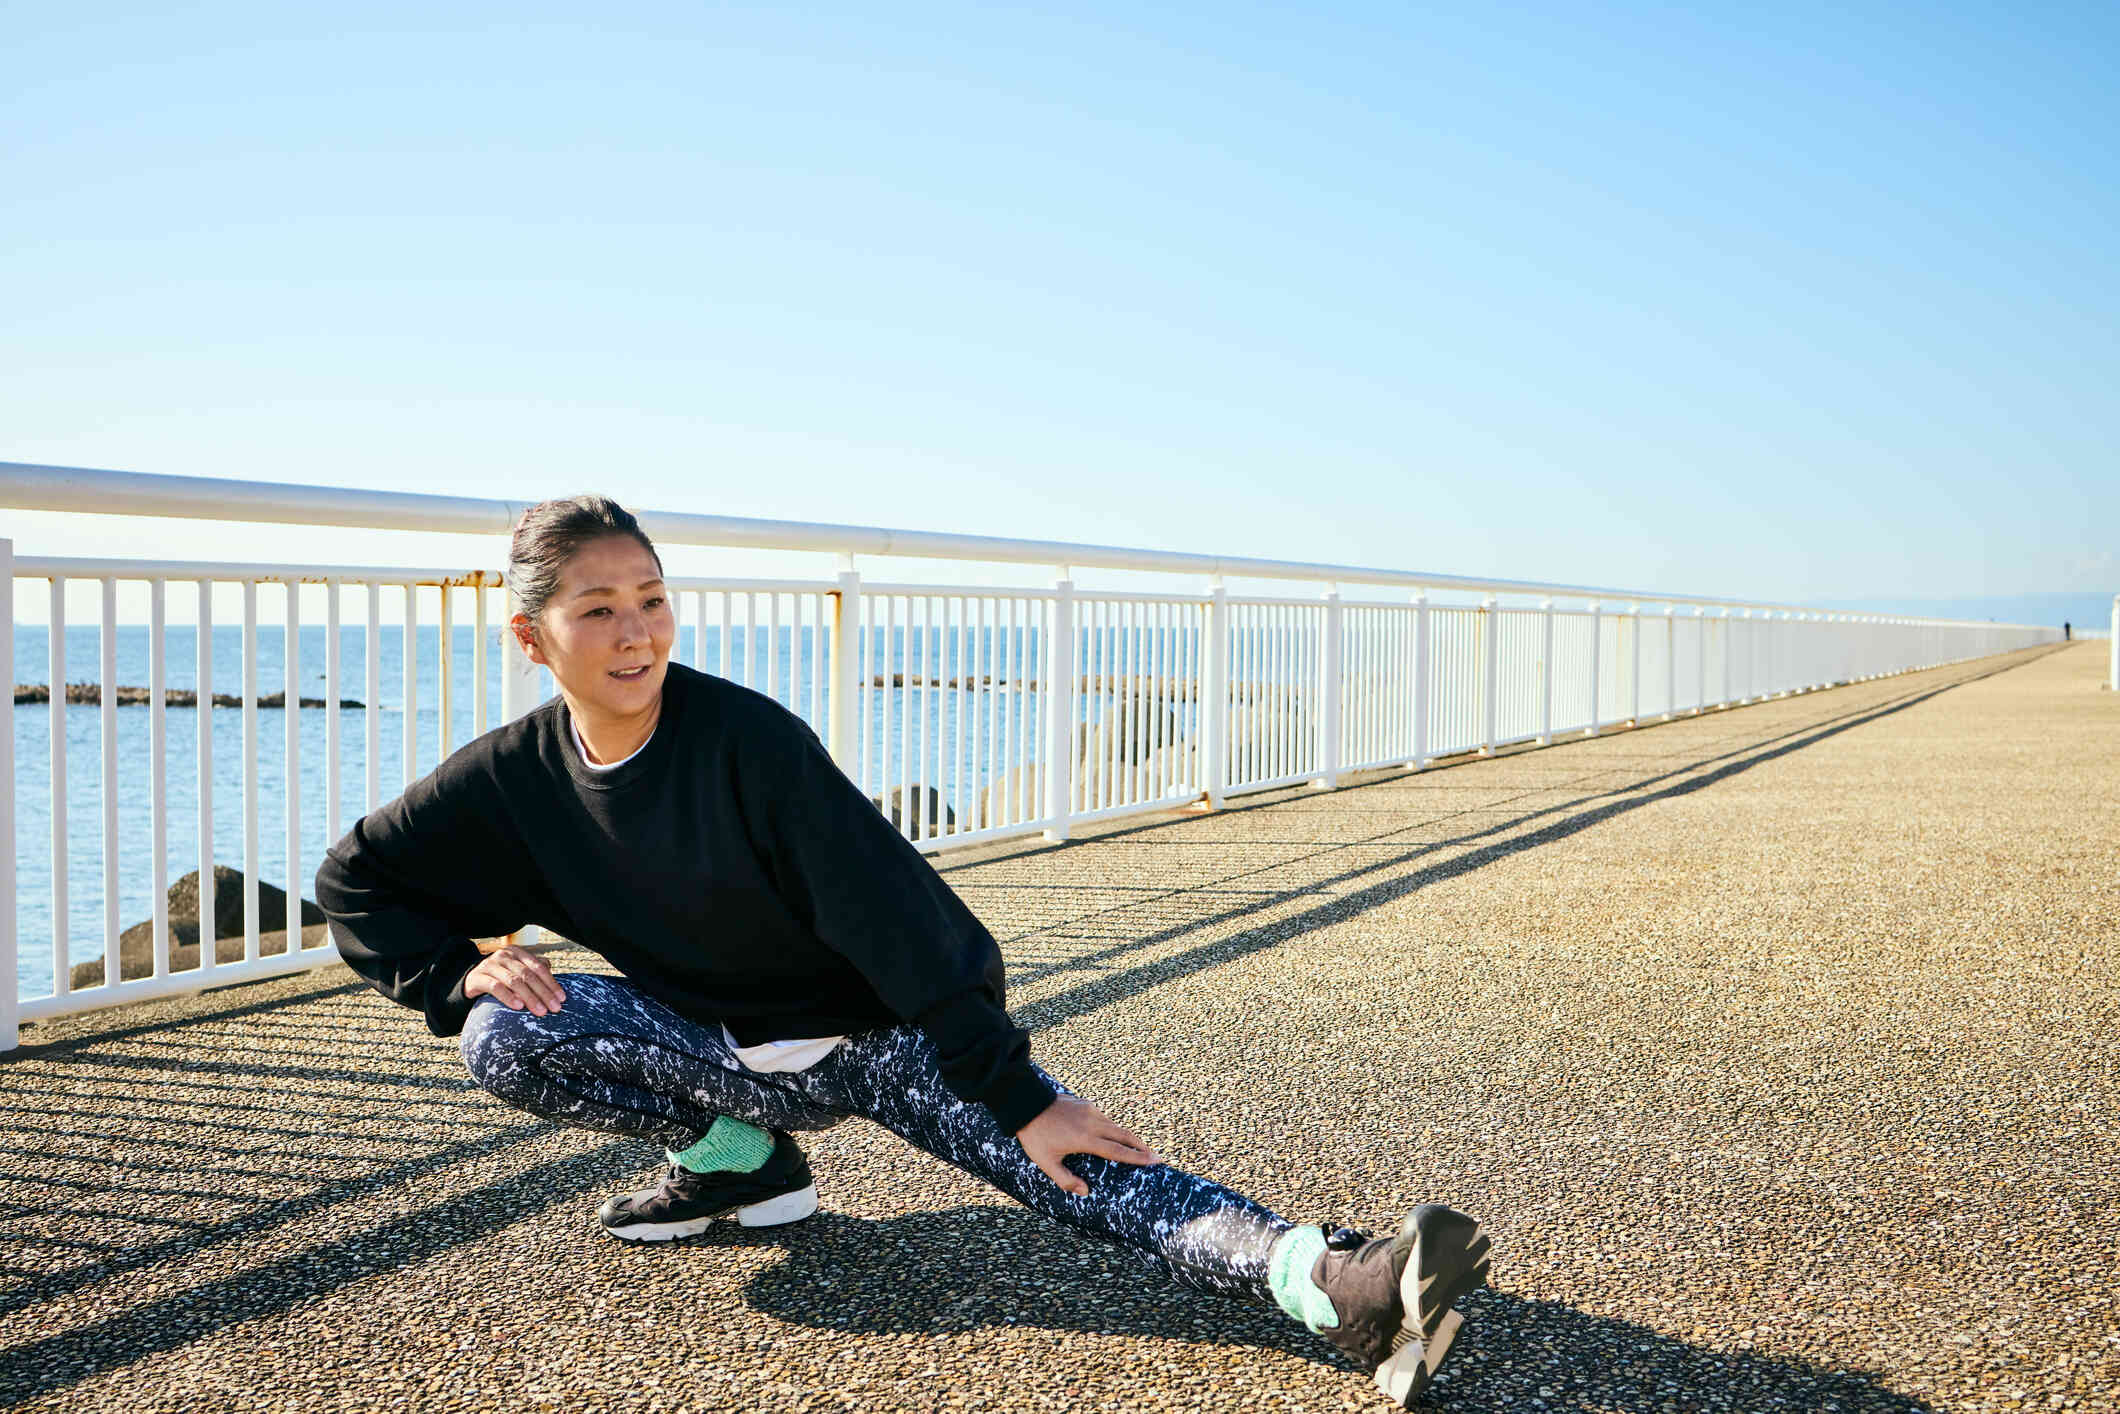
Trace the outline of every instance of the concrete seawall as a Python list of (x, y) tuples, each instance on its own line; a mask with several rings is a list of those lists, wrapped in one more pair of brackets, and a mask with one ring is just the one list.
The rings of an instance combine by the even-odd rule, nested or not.
[[(1093, 830), (1069, 846), (1010, 845), (941, 856), (942, 872), (1003, 941), (1015, 1009), (1044, 1064), (1163, 1149), (1299, 1220), (1384, 1227), (1417, 1201), (1445, 1200), (1483, 1217), (1496, 1240), (1495, 1289), (1470, 1302), (1465, 1341), (1430, 1400), (1455, 1410), (2114, 1409), (2120, 1350), (2120, 696), (2101, 690), (2105, 645), (2082, 642), (1787, 699), (1567, 745)], [(453, 1047), (337, 970), (24, 1028), (22, 1051), (0, 1062), (7, 1139), (0, 1146), (0, 1405), (40, 1409), (1377, 1409), (1368, 1382), (1282, 1316), (1169, 1289), (863, 1123), (809, 1141), (826, 1211), (808, 1224), (641, 1251), (594, 1232), (595, 1203), (657, 1162), (648, 1146), (538, 1124), (470, 1088)]]

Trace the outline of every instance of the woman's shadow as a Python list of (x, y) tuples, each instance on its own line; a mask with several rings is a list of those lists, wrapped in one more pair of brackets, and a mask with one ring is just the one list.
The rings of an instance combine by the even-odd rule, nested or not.
[[(1182, 1290), (1153, 1276), (1128, 1252), (1087, 1241), (1022, 1210), (971, 1205), (880, 1221), (827, 1214), (772, 1233), (717, 1224), (709, 1241), (781, 1246), (786, 1257), (751, 1281), (745, 1295), (752, 1308), (781, 1320), (848, 1334), (962, 1334), (1009, 1325), (1275, 1349), (1353, 1371), (1343, 1356), (1277, 1312)], [(1451, 1360), (1425, 1397), (1428, 1405), (1466, 1411), (1576, 1410), (1636, 1414), (1705, 1409), (1839, 1411), (1866, 1414), (1920, 1414), (1933, 1406), (1880, 1388), (1872, 1377), (1784, 1359), (1703, 1349), (1636, 1324), (1489, 1290), (1466, 1302), (1467, 1321)]]

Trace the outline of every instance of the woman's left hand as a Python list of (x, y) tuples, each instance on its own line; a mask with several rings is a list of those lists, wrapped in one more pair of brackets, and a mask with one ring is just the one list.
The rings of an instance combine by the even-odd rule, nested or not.
[(1097, 1106), (1077, 1096), (1061, 1095), (1015, 1136), (1029, 1157), (1058, 1187), (1075, 1196), (1087, 1196), (1090, 1187), (1083, 1179), (1065, 1167), (1063, 1161), (1070, 1154), (1086, 1154), (1138, 1165), (1154, 1165), (1166, 1162), (1140, 1138), (1105, 1115)]

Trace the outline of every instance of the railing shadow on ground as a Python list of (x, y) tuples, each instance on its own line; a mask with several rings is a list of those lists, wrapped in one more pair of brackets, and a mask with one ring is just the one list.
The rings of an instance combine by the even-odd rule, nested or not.
[[(396, 1271), (462, 1244), (490, 1236), (524, 1217), (637, 1172), (648, 1146), (618, 1139), (568, 1157), (547, 1162), (409, 1214), (397, 1214), (360, 1232), (211, 1281), (193, 1285), (159, 1300), (0, 1352), (0, 1406), (8, 1407), (187, 1344), (245, 1321), (291, 1309), (362, 1279)], [(153, 1251), (61, 1285), (69, 1289), (212, 1244), (229, 1242), (474, 1157), (492, 1155), (553, 1128), (542, 1120), (498, 1130), (484, 1142), (453, 1145), (350, 1182), (325, 1184), (315, 1192), (234, 1219), (224, 1230), (190, 1241), (171, 1239)], [(0, 1313), (50, 1300), (50, 1282), (33, 1282), (0, 1298)]]
[[(1542, 806), (1296, 887), (1261, 890), (1252, 901), (1031, 973), (1033, 979), (1097, 969), (1098, 977), (1020, 1009), (1023, 1020), (1042, 1026), (1083, 1015), (1177, 976), (1215, 966), (1402, 897), (1428, 884), (1558, 841), (1644, 805), (1691, 792), (2029, 660), (2009, 663), (1689, 760), (1568, 803)], [(435, 1255), (636, 1173), (654, 1157), (643, 1142), (607, 1141), (350, 1236), (5, 1351), (0, 1366), (0, 1404), (23, 1401)], [(850, 1258), (871, 1262), (892, 1230), (916, 1229), (966, 1255), (988, 1246), (962, 1237), (995, 1223), (1018, 1257), (969, 1256), (947, 1289), (912, 1281), (893, 1267), (878, 1279), (903, 1299), (867, 1319), (900, 1322), (875, 1328), (949, 1332), (991, 1323), (970, 1310), (937, 1306), (946, 1291), (1004, 1291), (1026, 1271), (1021, 1254), (1062, 1299), (1040, 1303), (1035, 1320), (1057, 1329), (1131, 1332), (1273, 1347), (1317, 1359), (1338, 1359), (1278, 1316), (1201, 1298), (1204, 1321), (1175, 1325), (1168, 1295), (1129, 1318), (1141, 1282), (1099, 1274), (1074, 1236), (1019, 1210), (971, 1206), (875, 1222), (828, 1215), (783, 1238), (790, 1258), (753, 1282), (751, 1304), (774, 1317), (818, 1325), (848, 1308), (804, 1305), (843, 1280)], [(1928, 1406), (1879, 1389), (1869, 1379), (1790, 1362), (1703, 1350), (1635, 1325), (1492, 1292), (1482, 1297), (1474, 1343), (1454, 1365), (1447, 1392), (1454, 1408), (1514, 1409), (1536, 1398), (1628, 1411), (1662, 1409), (1691, 1390), (1754, 1391), (1734, 1405), (1915, 1412)], [(178, 1231), (156, 1241), (122, 1244), (71, 1241), (96, 1259), (55, 1272), (0, 1263), (18, 1282), (0, 1291), (0, 1316), (20, 1312), (101, 1282), (256, 1235), (467, 1160), (492, 1156), (550, 1133), (550, 1123), (427, 1117), (405, 1142), (427, 1144), (435, 1126), (479, 1132), (353, 1175), (327, 1179), (291, 1197), (222, 1194), (153, 1180), (164, 1172), (297, 1182), (296, 1176), (211, 1163), (128, 1163), (123, 1179), (90, 1184), (0, 1169), (0, 1179), (100, 1193), (249, 1202), (242, 1212), (208, 1226), (171, 1221)], [(112, 1107), (140, 1106), (142, 1127), (197, 1129), (202, 1136), (176, 1145), (216, 1151), (208, 1136), (328, 1137), (329, 1131), (252, 1119), (293, 1119), (240, 1080), (268, 1073), (310, 1086), (321, 1077), (316, 1067), (187, 1056), (182, 1069), (215, 1077), (185, 1080), (155, 1057), (110, 1053), (113, 1043), (155, 1041), (159, 1021), (19, 1050), (11, 1060), (80, 1065), (75, 1084), (109, 1084)], [(1123, 971), (1102, 971), (1110, 963), (1245, 915), (1470, 844), (1471, 852), (1377, 882), (1318, 907)], [(465, 1092), (463, 1078), (324, 1071), (339, 1100), (392, 1105), (390, 1091)], [(328, 984), (193, 1014), (188, 1026), (263, 1017), (295, 1003), (356, 995), (359, 985)], [(57, 1093), (0, 1083), (8, 1114), (69, 1119)], [(289, 1046), (344, 1041), (329, 1025), (266, 1026)], [(0, 1155), (48, 1161), (88, 1156), (5, 1145)], [(1164, 820), (1097, 837), (1104, 840), (1171, 828)], [(60, 1212), (13, 1202), (9, 1216)], [(718, 1240), (769, 1241), (732, 1227)], [(24, 1140), (67, 1137), (56, 1128), (17, 1135)], [(1318, 846), (1310, 859), (1345, 846)]]
[[(1083, 1240), (1021, 1209), (968, 1205), (877, 1221), (826, 1213), (796, 1228), (769, 1232), (722, 1225), (692, 1243), (780, 1247), (785, 1258), (751, 1281), (744, 1298), (752, 1308), (777, 1320), (847, 1334), (963, 1335), (1006, 1325), (1273, 1350), (1355, 1372), (1349, 1361), (1275, 1312), (1141, 1282), (1131, 1257), (1104, 1265), (1086, 1260)], [(1793, 1360), (1705, 1349), (1634, 1323), (1489, 1290), (1470, 1298), (1464, 1342), (1429, 1397), (1461, 1411), (1514, 1411), (1531, 1405), (1654, 1414), (1710, 1388), (1725, 1407), (1836, 1410), (1859, 1414), (1921, 1414), (1932, 1406), (1880, 1388), (1872, 1377)], [(12, 1349), (0, 1371), (0, 1402), (18, 1403), (195, 1341), (231, 1325), (279, 1313), (363, 1279), (380, 1276), (499, 1232), (578, 1192), (609, 1184), (635, 1167), (641, 1146), (617, 1140), (531, 1169), (340, 1239)], [(912, 1281), (897, 1261), (878, 1262), (877, 1253), (951, 1251), (949, 1281)]]
[[(1348, 1359), (1277, 1312), (1139, 1280), (1141, 1266), (1128, 1254), (1115, 1252), (1101, 1265), (1083, 1259), (1110, 1250), (1085, 1244), (1020, 1208), (966, 1207), (878, 1220), (824, 1214), (780, 1237), (728, 1229), (722, 1241), (784, 1247), (785, 1257), (753, 1279), (744, 1293), (750, 1306), (777, 1319), (839, 1333), (957, 1335), (1006, 1326), (1270, 1349), (1360, 1374)], [(1932, 1406), (1879, 1387), (1874, 1378), (1789, 1359), (1704, 1349), (1637, 1324), (1488, 1289), (1468, 1299), (1462, 1341), (1427, 1400), (1454, 1410), (1515, 1413), (1529, 1407), (1649, 1414), (1686, 1406), (1701, 1391), (1714, 1390), (1718, 1408), (1783, 1408), (1870, 1414), (1921, 1414)], [(950, 1281), (908, 1282), (899, 1270), (863, 1275), (877, 1252), (950, 1250)], [(873, 1287), (879, 1299), (846, 1299)]]
[[(1128, 938), (1113, 946), (1010, 972), (1010, 986), (1020, 988), (1076, 971), (1092, 974), (1091, 980), (1011, 1010), (1031, 1030), (1075, 1019), (1174, 978), (1238, 959), (1395, 901), (1427, 886), (1559, 841), (1651, 804), (1681, 797), (2031, 660), (2023, 658), (1847, 713), (1824, 717), (1725, 751), (1714, 752), (1566, 802), (1535, 807), (1469, 830), (1418, 842), (1397, 854), (1293, 885), (1249, 893), (1242, 904)], [(1406, 867), (1425, 856), (1463, 850), (1424, 868), (1399, 873), (1296, 914), (1123, 970), (1111, 970), (1130, 956), (1271, 908)], [(1448, 816), (1392, 827), (1368, 838), (1313, 845), (1308, 856), (1291, 857), (1193, 889), (1170, 890), (1160, 896), (1166, 900), (1201, 891), (1227, 891), (1251, 874), (1279, 871), (1356, 846), (1372, 848), (1414, 828), (1435, 828)], [(1171, 827), (1163, 821), (1097, 836), (1103, 842)], [(1146, 900), (1131, 899), (1106, 914), (1140, 908)], [(1567, 788), (1547, 783), (1535, 788), (1540, 795)], [(1246, 809), (1271, 810), (1279, 802), (1267, 801)], [(1460, 814), (1492, 815), (1492, 806)], [(1609, 779), (1609, 766), (1588, 774)], [(1078, 926), (1092, 915), (1077, 915), (1069, 924)]]
[[(402, 1157), (387, 1153), (349, 1157), (377, 1164), (365, 1173), (316, 1181), (286, 1172), (199, 1157), (171, 1164), (129, 1155), (112, 1177), (108, 1158), (74, 1152), (64, 1144), (35, 1148), (0, 1144), (0, 1179), (28, 1190), (70, 1189), (83, 1194), (146, 1200), (176, 1198), (228, 1204), (237, 1211), (206, 1225), (134, 1211), (82, 1213), (128, 1225), (178, 1227), (178, 1233), (154, 1241), (86, 1240), (37, 1234), (0, 1233), (0, 1251), (61, 1245), (93, 1254), (94, 1260), (55, 1271), (30, 1270), (26, 1281), (0, 1290), (0, 1316), (11, 1315), (96, 1284), (225, 1245), (239, 1243), (350, 1201), (469, 1160), (490, 1156), (546, 1133), (552, 1126), (538, 1120), (509, 1124), (440, 1121), (479, 1132), (436, 1147), (431, 1132), (437, 1121), (423, 1120), (420, 1134), (405, 1139), (422, 1151)], [(333, 1131), (256, 1126), (228, 1120), (215, 1105), (212, 1118), (185, 1118), (156, 1113), (145, 1124), (222, 1135), (260, 1133), (279, 1139), (330, 1140)], [(7, 1219), (57, 1215), (70, 1210), (50, 1205), (12, 1201), (5, 1205)], [(106, 1171), (94, 1181), (53, 1176), (49, 1166), (71, 1162), (94, 1165)], [(107, 1144), (110, 1135), (39, 1128), (25, 1139), (46, 1140), (76, 1137)], [(157, 1137), (141, 1140), (141, 1148), (172, 1143), (189, 1151), (222, 1146)], [(50, 1107), (17, 1109), (9, 1092), (0, 1092), (10, 1114), (50, 1114)], [(270, 1184), (307, 1189), (287, 1195), (257, 1191)], [(237, 1191), (218, 1191), (199, 1182), (233, 1180)], [(36, 1161), (31, 1173), (14, 1172), (13, 1158)], [(249, 1151), (227, 1148), (230, 1158)]]

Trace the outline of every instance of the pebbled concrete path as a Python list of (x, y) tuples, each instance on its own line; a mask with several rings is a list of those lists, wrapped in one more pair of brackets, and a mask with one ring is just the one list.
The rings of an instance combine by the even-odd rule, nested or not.
[[(1496, 1288), (1469, 1303), (1468, 1336), (1430, 1402), (1457, 1411), (2120, 1409), (2120, 698), (2098, 688), (2105, 647), (2087, 642), (1812, 694), (1555, 747), (1106, 829), (1066, 847), (1008, 846), (944, 857), (939, 867), (1005, 943), (1015, 1007), (1045, 1064), (1150, 1136), (1166, 1154), (1299, 1218), (1379, 1227), (1430, 1198), (1480, 1214), (1496, 1237)], [(594, 1204), (656, 1162), (646, 1146), (537, 1124), (470, 1089), (453, 1048), (339, 970), (35, 1027), (0, 1072), (0, 1405), (42, 1410), (1379, 1409), (1367, 1380), (1282, 1317), (1171, 1290), (858, 1122), (811, 1143), (827, 1213), (797, 1228), (636, 1250), (592, 1230)]]

